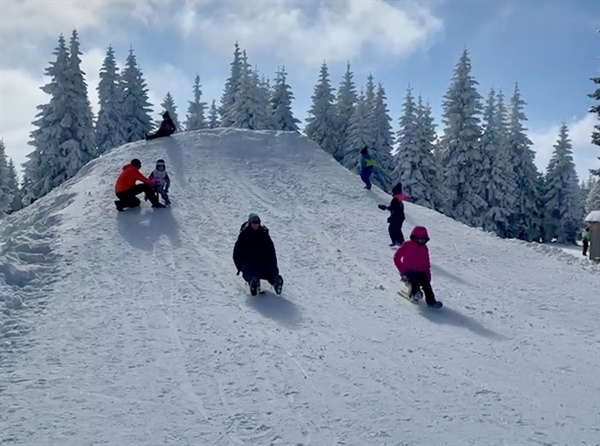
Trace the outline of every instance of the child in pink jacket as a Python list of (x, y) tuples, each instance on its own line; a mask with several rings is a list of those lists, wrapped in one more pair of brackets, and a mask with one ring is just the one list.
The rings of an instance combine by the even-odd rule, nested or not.
[(442, 301), (436, 301), (435, 296), (431, 287), (431, 269), (428, 248), (425, 244), (429, 241), (429, 237), (426, 228), (422, 226), (416, 226), (413, 230), (410, 236), (410, 240), (406, 241), (399, 247), (394, 256), (394, 262), (404, 281), (410, 283), (410, 295), (413, 300), (420, 300), (423, 296), (422, 289), (425, 295), (426, 302), (429, 307), (438, 308), (442, 307)]

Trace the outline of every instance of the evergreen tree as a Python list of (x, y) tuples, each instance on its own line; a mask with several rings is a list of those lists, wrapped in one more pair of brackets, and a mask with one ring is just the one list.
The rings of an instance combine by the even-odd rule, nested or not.
[(84, 77), (85, 75), (81, 68), (81, 54), (79, 40), (77, 31), (73, 30), (70, 42), (69, 59), (69, 82), (67, 85), (67, 91), (69, 96), (72, 120), (70, 128), (71, 136), (71, 141), (68, 143), (71, 149), (69, 153), (71, 157), (69, 161), (72, 169), (76, 172), (87, 163), (98, 156), (98, 152), (96, 148), (95, 133), (92, 110), (88, 97), (87, 88), (87, 84)]
[(510, 237), (531, 241), (539, 238), (542, 224), (541, 210), (538, 206), (540, 192), (538, 188), (538, 172), (534, 162), (535, 155), (531, 147), (532, 143), (526, 134), (527, 130), (522, 123), (527, 120), (523, 110), (525, 103), (521, 98), (519, 87), (516, 83), (510, 103), (508, 129), (507, 133), (508, 137), (507, 144), (516, 180), (515, 205), (514, 205)]
[[(596, 105), (591, 107), (590, 112), (596, 114), (600, 121), (600, 87), (597, 87), (594, 93), (587, 95), (597, 101)], [(594, 127), (591, 137), (594, 145), (600, 146), (600, 123), (597, 123)], [(589, 171), (600, 179), (600, 168), (598, 169), (592, 169)], [(600, 76), (591, 79), (596, 85), (600, 85)]]
[(10, 186), (9, 181), (10, 172), (5, 151), (5, 146), (3, 140), (0, 140), (0, 219), (1, 219), (12, 211), (13, 193)]
[(72, 58), (67, 49), (64, 37), (60, 34), (58, 46), (53, 53), (57, 58), (44, 72), (50, 79), (49, 83), (40, 88), (51, 97), (49, 103), (37, 107), (39, 111), (34, 122), (35, 130), (31, 132), (31, 144), (35, 149), (26, 156), (30, 159), (24, 164), (24, 203), (29, 204), (72, 177), (94, 156), (94, 137), (93, 130), (90, 126), (89, 103), (85, 98), (85, 85), (79, 65), (79, 52), (76, 34), (71, 42)]
[(336, 109), (337, 122), (336, 126), (338, 139), (335, 145), (335, 150), (333, 154), (334, 158), (339, 162), (341, 162), (345, 152), (345, 145), (348, 139), (349, 129), (351, 119), (358, 101), (358, 97), (353, 79), (354, 75), (350, 69), (350, 64), (348, 63), (344, 77), (338, 89), (336, 101), (335, 105)]
[(484, 113), (485, 128), (482, 135), (481, 143), (483, 152), (484, 184), (484, 198), (487, 204), (487, 209), (483, 217), (482, 226), (484, 230), (493, 232), (502, 237), (508, 237), (510, 233), (511, 219), (514, 206), (514, 198), (516, 183), (510, 162), (506, 141), (506, 112), (501, 91), (497, 96), (494, 89), (490, 89)]
[(362, 88), (358, 97), (358, 101), (351, 119), (349, 127), (345, 153), (342, 159), (342, 165), (353, 172), (359, 172), (360, 168), (360, 152), (362, 148), (367, 147), (371, 140), (372, 128), (369, 121), (369, 112), (365, 95)]
[(392, 174), (393, 183), (401, 182), (403, 186), (403, 191), (419, 204), (430, 208), (434, 208), (434, 197), (435, 171), (432, 149), (432, 122), (429, 110), (424, 107), (421, 98), (416, 104), (410, 87), (408, 87), (403, 106), (403, 113), (399, 121), (399, 130), (397, 134), (398, 150), (395, 156), (395, 168)]
[(291, 105), (292, 101), (294, 98), (290, 85), (287, 84), (286, 79), (287, 74), (284, 67), (278, 70), (271, 100), (271, 128), (275, 130), (290, 131), (299, 132), (298, 124), (300, 121), (293, 116)]
[(231, 64), (231, 73), (229, 78), (227, 79), (221, 100), (221, 104), (219, 111), (221, 118), (221, 127), (232, 127), (235, 122), (232, 117), (237, 94), (242, 80), (242, 75), (246, 67), (243, 66), (242, 62), (240, 49), (237, 41), (234, 46), (234, 58)]
[(209, 110), (208, 127), (212, 129), (217, 128), (221, 126), (221, 123), (219, 118), (218, 109), (216, 105), (216, 101), (213, 99)]
[(261, 80), (258, 68), (256, 67), (250, 71), (251, 75), (251, 89), (252, 93), (248, 96), (256, 98), (256, 129), (259, 130), (272, 129), (271, 118), (271, 102), (270, 104), (271, 92), (270, 83), (268, 79), (263, 76)]
[(123, 134), (123, 130), (124, 120), (122, 115), (123, 91), (118, 68), (116, 62), (113, 48), (109, 45), (100, 73), (100, 80), (97, 88), (99, 99), (100, 108), (96, 128), (96, 144), (100, 155), (115, 147), (122, 145), (125, 141)]
[(202, 94), (200, 78), (199, 75), (196, 75), (193, 88), (194, 100), (192, 101), (188, 101), (189, 105), (187, 115), (187, 119), (185, 125), (185, 129), (188, 131), (198, 130), (206, 127), (205, 111), (207, 107), (206, 103), (201, 101)]
[(462, 54), (455, 68), (451, 84), (444, 98), (443, 121), (445, 125), (443, 140), (444, 150), (443, 154), (444, 170), (443, 178), (445, 199), (444, 210), (446, 214), (464, 223), (474, 226), (480, 226), (486, 207), (486, 203), (483, 197), (484, 181), (482, 164), (483, 156), (480, 139), (482, 133), (480, 125), (481, 97), (476, 89), (477, 82), (471, 74), (471, 62), (466, 48)]
[(568, 135), (568, 127), (564, 122), (560, 129), (559, 137), (554, 147), (554, 151), (548, 166), (546, 176), (546, 193), (544, 199), (546, 212), (544, 220), (544, 231), (547, 237), (556, 238), (559, 243), (575, 243), (579, 230), (582, 211), (580, 207), (579, 186), (572, 154), (572, 145)]
[(11, 205), (11, 212), (15, 212), (19, 210), (23, 207), (22, 202), (22, 192), (19, 187), (17, 171), (14, 163), (12, 159), (9, 159), (8, 168), (8, 176), (7, 183), (8, 181), (9, 190), (13, 197)]
[(123, 136), (125, 142), (131, 142), (140, 140), (145, 138), (145, 135), (151, 132), (153, 128), (151, 114), (153, 105), (149, 102), (147, 86), (141, 71), (137, 64), (137, 60), (131, 48), (129, 54), (126, 60), (126, 67), (122, 74), (123, 96), (122, 108), (123, 124)]
[(254, 130), (265, 129), (266, 113), (266, 107), (261, 97), (260, 87), (257, 83), (257, 77), (250, 67), (247, 60), (247, 53), (243, 51), (241, 62), (242, 70), (240, 83), (238, 88), (234, 95), (233, 108), (228, 113), (227, 119), (229, 119), (232, 127)]
[(439, 169), (436, 158), (436, 150), (438, 146), (436, 142), (437, 138), (434, 120), (431, 107), (429, 103), (424, 104), (420, 94), (417, 101), (417, 112), (418, 143), (421, 148), (422, 158), (420, 167), (424, 180), (424, 185), (429, 185), (420, 192), (416, 189), (415, 193), (407, 189), (407, 191), (415, 201), (421, 205), (435, 209), (441, 209), (442, 198), (440, 194), (440, 186), (441, 170)]
[[(332, 155), (336, 153), (336, 145), (339, 139), (337, 131), (337, 119), (334, 101), (335, 97), (330, 82), (328, 69), (326, 63), (321, 64), (319, 80), (314, 89), (314, 93), (311, 98), (312, 103), (304, 132), (307, 137), (319, 145), (323, 150)], [(352, 150), (347, 145), (346, 149)]]
[(392, 131), (391, 118), (386, 104), (387, 99), (384, 87), (379, 82), (374, 101), (374, 105), (371, 122), (374, 139), (373, 145), (371, 148), (371, 154), (376, 164), (373, 174), (373, 183), (378, 184), (384, 191), (391, 192), (392, 184), (391, 175), (394, 168), (393, 158), (391, 153), (394, 143), (394, 136)]
[(600, 210), (600, 180), (596, 179), (593, 184), (586, 198), (585, 208), (586, 210), (586, 216), (591, 212), (596, 210)]
[(168, 111), (169, 115), (171, 118), (178, 132), (181, 132), (182, 130), (181, 124), (179, 123), (177, 111), (177, 107), (172, 96), (168, 91), (161, 105), (164, 111)]

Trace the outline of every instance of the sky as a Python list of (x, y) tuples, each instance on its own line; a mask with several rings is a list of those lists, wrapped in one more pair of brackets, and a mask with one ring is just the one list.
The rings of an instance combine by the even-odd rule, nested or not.
[(321, 63), (328, 64), (333, 86), (337, 88), (349, 62), (360, 90), (370, 73), (385, 87), (392, 124), (396, 132), (407, 88), (431, 102), (439, 133), (442, 129), (441, 116), (442, 101), (461, 51), (468, 49), (479, 93), (485, 98), (492, 87), (510, 96), (517, 81), (526, 105), (528, 135), (533, 142), (538, 169), (545, 171), (562, 122), (568, 123), (579, 179), (588, 179), (590, 168), (598, 167), (600, 150), (591, 144), (590, 135), (597, 118), (587, 112), (594, 102), (587, 96), (596, 88), (590, 79), (600, 73), (600, 2), (596, 0), (530, 1), (430, 0), (423, 2), (372, 0), (277, 0), (77, 1), (1, 0), (0, 5), (0, 133), (10, 157), (20, 166), (32, 148), (28, 143), (37, 106), (49, 100), (39, 87), (46, 83), (44, 71), (52, 59), (59, 33), (69, 37), (74, 28), (78, 29), (92, 111), (98, 112), (97, 93), (98, 75), (108, 44), (113, 46), (121, 68), (132, 47), (149, 88), (149, 95), (158, 121), (163, 98), (170, 90), (178, 107), (179, 119), (184, 121), (196, 74), (200, 75), (204, 102), (219, 101), (230, 69), (235, 41), (247, 51), (250, 63), (272, 80), (279, 67), (285, 67), (295, 99), (292, 108), (304, 127)]

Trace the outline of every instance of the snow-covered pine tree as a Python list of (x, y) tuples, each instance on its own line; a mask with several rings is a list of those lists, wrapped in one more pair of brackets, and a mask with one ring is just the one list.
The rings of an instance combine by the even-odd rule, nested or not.
[(126, 67), (122, 74), (123, 96), (122, 110), (123, 122), (123, 135), (125, 142), (131, 142), (140, 140), (145, 138), (145, 135), (152, 131), (153, 125), (151, 116), (153, 104), (149, 103), (148, 90), (141, 70), (138, 66), (136, 58), (132, 49), (130, 49), (129, 54), (126, 60)]
[(579, 184), (572, 155), (572, 145), (568, 135), (568, 126), (564, 123), (560, 126), (559, 137), (554, 147), (554, 151), (547, 168), (546, 177), (546, 188), (544, 200), (545, 205), (544, 232), (549, 239), (556, 238), (559, 243), (575, 243), (579, 232), (581, 217)]
[(337, 119), (337, 133), (338, 139), (335, 145), (335, 150), (333, 154), (334, 158), (340, 163), (345, 153), (345, 145), (348, 138), (349, 128), (353, 113), (358, 100), (358, 97), (353, 79), (354, 74), (350, 69), (350, 64), (347, 63), (346, 71), (338, 89), (335, 106)]
[(202, 94), (200, 76), (197, 74), (194, 81), (193, 93), (194, 97), (194, 101), (188, 101), (189, 105), (187, 115), (187, 119), (185, 123), (185, 127), (186, 131), (192, 131), (206, 128), (207, 125), (205, 115), (205, 111), (207, 107), (206, 103), (201, 101)]
[(482, 228), (487, 231), (491, 231), (501, 237), (507, 237), (510, 233), (511, 221), (514, 205), (514, 197), (516, 186), (516, 182), (509, 158), (508, 148), (506, 142), (506, 111), (502, 93), (497, 94), (492, 87), (488, 96), (484, 113), (484, 128), (481, 140), (483, 154), (484, 196), (487, 206), (482, 221)]
[(254, 130), (264, 129), (265, 121), (266, 107), (262, 100), (261, 96), (260, 87), (257, 83), (257, 77), (248, 64), (247, 55), (245, 51), (243, 51), (241, 59), (242, 70), (240, 84), (234, 95), (234, 101), (231, 109), (227, 117), (231, 122), (232, 127)]
[(256, 120), (257, 130), (262, 130), (271, 129), (271, 103), (270, 105), (271, 89), (269, 79), (263, 76), (262, 80), (257, 66), (255, 66), (253, 70), (250, 71), (252, 83), (252, 88), (254, 92), (252, 96), (256, 97), (257, 105), (257, 111)]
[(84, 77), (85, 75), (81, 68), (81, 54), (79, 40), (77, 31), (73, 30), (70, 42), (69, 57), (69, 85), (68, 92), (70, 99), (72, 121), (70, 129), (71, 133), (71, 141), (64, 146), (70, 145), (70, 169), (76, 173), (82, 167), (90, 161), (98, 156), (98, 152), (96, 146), (93, 116), (87, 90), (87, 84)]
[(121, 109), (123, 101), (123, 94), (121, 81), (112, 46), (109, 46), (102, 66), (100, 72), (100, 80), (97, 88), (100, 108), (96, 125), (96, 144), (100, 155), (111, 149), (122, 145), (125, 141), (123, 134), (123, 128), (124, 124)]
[(212, 129), (217, 128), (221, 126), (221, 123), (219, 117), (218, 109), (216, 105), (216, 102), (213, 98), (209, 111), (208, 124), (208, 128)]
[[(324, 62), (321, 66), (320, 71), (319, 80), (314, 89), (313, 95), (311, 96), (312, 102), (304, 132), (307, 137), (319, 145), (323, 150), (332, 155), (337, 152), (336, 145), (339, 139), (338, 135), (336, 109), (334, 102), (335, 96), (329, 80), (329, 74), (327, 64)], [(348, 146), (345, 147), (349, 150)]]
[(296, 119), (293, 115), (291, 104), (294, 97), (289, 84), (287, 84), (287, 74), (284, 66), (277, 71), (271, 102), (271, 116), (270, 121), (272, 130), (290, 131), (299, 132), (298, 124), (300, 120)]
[(13, 196), (13, 199), (11, 205), (11, 212), (15, 212), (19, 210), (23, 207), (22, 200), (22, 193), (19, 187), (18, 178), (16, 167), (11, 157), (8, 164), (8, 180), (9, 189)]
[[(167, 93), (161, 104), (163, 111), (168, 111), (171, 118), (178, 132), (183, 131), (180, 123), (178, 119), (177, 107), (172, 96), (170, 92)], [(157, 124), (160, 125), (160, 120)]]
[(432, 110), (430, 103), (423, 103), (422, 95), (419, 95), (417, 101), (417, 109), (416, 107), (417, 118), (418, 138), (422, 153), (421, 168), (424, 178), (424, 184), (429, 185), (429, 191), (424, 189), (421, 196), (415, 196), (411, 191), (412, 198), (417, 200), (419, 204), (433, 209), (440, 210), (442, 203), (442, 198), (440, 192), (440, 184), (441, 170), (437, 164), (436, 156), (437, 138)]
[(10, 173), (4, 143), (0, 138), (0, 220), (11, 212), (13, 198), (13, 194), (9, 182), (9, 177)]
[(422, 101), (417, 105), (414, 100), (412, 89), (408, 87), (403, 106), (403, 113), (399, 121), (399, 129), (397, 133), (398, 150), (394, 158), (395, 168), (392, 174), (393, 183), (402, 183), (404, 192), (419, 204), (433, 209), (434, 199), (433, 191), (435, 176), (435, 166), (433, 162), (432, 143), (430, 132), (431, 128), (426, 128), (432, 124), (428, 120)]
[(391, 153), (394, 143), (394, 136), (392, 130), (391, 119), (387, 105), (387, 98), (383, 85), (379, 82), (374, 101), (373, 110), (371, 116), (371, 123), (373, 135), (373, 144), (370, 149), (371, 155), (376, 164), (373, 172), (372, 181), (385, 191), (390, 192), (392, 187), (391, 175), (394, 168), (394, 162)]
[[(598, 102), (589, 109), (590, 113), (594, 113), (597, 115), (597, 119), (600, 121), (600, 86), (598, 86), (594, 92), (588, 95), (590, 97), (596, 100)], [(600, 122), (595, 125), (591, 136), (592, 144), (600, 146)], [(598, 169), (590, 169), (591, 173), (600, 179), (600, 168)], [(596, 85), (600, 85), (600, 75), (591, 79)]]
[(84, 164), (93, 157), (94, 133), (90, 131), (88, 118), (81, 115), (86, 113), (86, 103), (89, 107), (89, 102), (85, 101), (81, 93), (82, 81), (78, 77), (80, 73), (78, 69), (78, 44), (72, 45), (75, 53), (73, 61), (69, 56), (64, 37), (60, 34), (58, 46), (53, 53), (57, 58), (44, 72), (50, 79), (49, 83), (40, 88), (51, 97), (49, 103), (37, 107), (39, 111), (33, 124), (36, 128), (31, 133), (30, 145), (34, 146), (34, 150), (26, 156), (30, 159), (24, 163), (24, 204), (28, 204), (51, 191), (55, 187), (74, 176)]
[(535, 155), (531, 147), (533, 142), (527, 137), (526, 130), (523, 124), (527, 119), (523, 110), (526, 103), (522, 100), (518, 84), (515, 83), (513, 94), (510, 101), (510, 105), (507, 134), (508, 138), (507, 143), (516, 181), (515, 203), (513, 213), (510, 237), (517, 238), (528, 241), (536, 240), (540, 238), (542, 224), (541, 209), (536, 205), (539, 203), (538, 172), (534, 162)]
[(596, 210), (600, 210), (600, 180), (596, 178), (586, 198), (585, 207), (586, 212), (586, 216), (591, 212)]
[(346, 168), (354, 172), (359, 172), (360, 168), (361, 149), (368, 146), (371, 140), (372, 130), (369, 120), (369, 112), (364, 91), (361, 87), (356, 106), (349, 125), (345, 153), (341, 163)]
[(477, 82), (471, 74), (471, 62), (466, 48), (455, 67), (452, 80), (444, 99), (443, 108), (444, 135), (442, 139), (444, 168), (443, 177), (445, 200), (443, 208), (446, 214), (455, 219), (471, 226), (481, 226), (483, 214), (486, 210), (486, 203), (483, 197), (484, 181), (482, 164), (483, 156), (480, 141), (482, 131), (480, 125), (481, 97), (476, 88)]
[(241, 53), (238, 42), (236, 42), (234, 46), (234, 58), (231, 64), (231, 72), (230, 76), (226, 81), (223, 94), (221, 100), (221, 104), (219, 108), (219, 113), (221, 117), (221, 127), (232, 127), (235, 121), (233, 120), (232, 115), (236, 99), (236, 95), (240, 87), (243, 72), (247, 68), (242, 64)]

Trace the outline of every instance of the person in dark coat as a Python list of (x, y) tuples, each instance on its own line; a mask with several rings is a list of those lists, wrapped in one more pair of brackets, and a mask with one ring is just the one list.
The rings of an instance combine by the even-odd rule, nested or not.
[(243, 223), (240, 229), (240, 233), (234, 247), (233, 254), (233, 260), (239, 274), (241, 272), (244, 279), (250, 286), (251, 295), (256, 295), (260, 290), (260, 280), (267, 280), (273, 287), (276, 293), (280, 294), (282, 290), (283, 279), (279, 273), (275, 248), (268, 229), (262, 225), (259, 216), (253, 213), (249, 217), (247, 222)]
[(388, 218), (388, 224), (389, 222), (388, 230), (391, 241), (390, 246), (399, 246), (403, 244), (405, 240), (401, 229), (405, 219), (404, 207), (403, 203), (406, 199), (405, 195), (402, 192), (402, 183), (397, 183), (392, 190), (393, 197), (389, 206), (382, 205), (378, 205), (379, 209), (384, 210), (388, 210), (391, 214)]
[(360, 176), (362, 180), (365, 184), (365, 189), (371, 190), (372, 185), (370, 179), (371, 175), (372, 175), (375, 163), (372, 158), (368, 152), (368, 148), (364, 147), (360, 152), (361, 153), (360, 166)]
[(175, 125), (172, 120), (168, 111), (163, 112), (163, 120), (157, 132), (153, 134), (146, 134), (146, 140), (151, 140), (157, 138), (169, 136), (177, 130)]

